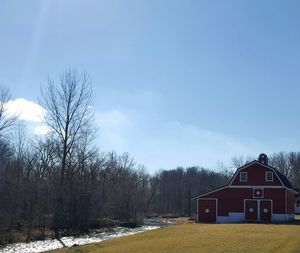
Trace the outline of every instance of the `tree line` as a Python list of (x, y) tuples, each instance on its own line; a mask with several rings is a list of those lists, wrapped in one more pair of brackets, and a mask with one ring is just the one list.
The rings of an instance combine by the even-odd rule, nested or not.
[[(149, 174), (143, 166), (136, 164), (133, 158), (127, 153), (119, 154), (112, 152), (101, 152), (94, 142), (95, 136), (95, 131), (93, 105), (93, 95), (88, 75), (67, 69), (60, 77), (58, 81), (49, 80), (46, 86), (42, 87), (40, 103), (45, 110), (44, 121), (49, 130), (46, 135), (33, 138), (27, 135), (23, 125), (18, 123), (18, 115), (8, 114), (6, 105), (10, 98), (8, 89), (2, 87), (0, 91), (0, 224), (0, 243), (3, 244), (19, 240), (43, 239), (47, 237), (59, 237), (64, 234), (73, 234), (87, 232), (91, 229), (119, 225), (134, 226), (142, 223), (145, 215), (158, 215), (167, 214), (191, 216), (195, 211), (195, 203), (191, 202), (191, 197), (218, 187), (227, 183), (232, 175), (232, 170), (225, 168), (215, 171), (196, 166), (185, 168), (180, 167), (169, 170), (162, 170), (153, 175)], [(281, 152), (272, 156), (269, 162), (289, 178), (295, 186), (300, 187), (300, 153), (287, 153)], [(239, 157), (233, 157), (233, 166), (239, 166), (247, 162), (247, 158)]]

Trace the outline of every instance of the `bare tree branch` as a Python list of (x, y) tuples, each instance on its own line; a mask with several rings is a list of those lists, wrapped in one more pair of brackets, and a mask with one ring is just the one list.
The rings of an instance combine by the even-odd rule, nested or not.
[(11, 96), (8, 88), (4, 86), (0, 86), (0, 137), (1, 137), (8, 131), (13, 127), (17, 119), (18, 115), (13, 114), (9, 114), (8, 111), (7, 104), (11, 98)]

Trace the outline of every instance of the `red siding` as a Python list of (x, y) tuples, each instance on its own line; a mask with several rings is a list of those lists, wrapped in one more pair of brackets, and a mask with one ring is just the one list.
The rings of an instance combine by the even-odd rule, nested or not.
[[(215, 192), (203, 196), (203, 198), (218, 198), (218, 215), (223, 216), (228, 216), (228, 212), (244, 212), (244, 199), (253, 199), (253, 187), (247, 188), (225, 188)], [(273, 203), (273, 213), (280, 214), (285, 214), (285, 188), (264, 188), (264, 199), (271, 199)]]
[(287, 192), (287, 213), (290, 214), (294, 214), (295, 212), (295, 194), (292, 192), (288, 190), (286, 190)]
[(272, 218), (272, 201), (268, 200), (260, 200), (260, 221), (267, 222), (271, 222)]
[[(232, 185), (245, 185), (258, 186), (256, 185), (263, 186), (280, 186), (282, 185), (277, 175), (273, 170), (269, 169), (262, 165), (257, 163), (255, 163), (251, 165), (250, 166), (240, 170), (236, 173), (236, 177), (234, 179), (232, 183)], [(267, 171), (272, 171), (273, 173), (273, 181), (271, 182), (266, 182), (265, 179), (265, 172)], [(248, 178), (247, 182), (240, 182), (239, 172), (247, 172), (247, 176)]]
[(215, 199), (199, 199), (198, 202), (198, 206), (199, 222), (216, 222), (216, 218), (217, 214), (216, 213), (216, 206), (217, 204)]
[(278, 214), (285, 214), (285, 188), (268, 188), (264, 189), (264, 198), (267, 199), (272, 199), (273, 201), (273, 213)]
[(206, 195), (205, 198), (217, 198), (218, 200), (218, 215), (223, 216), (228, 216), (228, 212), (244, 212), (244, 199), (251, 199), (253, 195), (253, 193), (252, 188), (244, 188), (240, 189), (234, 188), (225, 188), (225, 189)]
[(245, 200), (245, 220), (250, 221), (257, 221), (258, 219), (258, 201), (256, 200)]

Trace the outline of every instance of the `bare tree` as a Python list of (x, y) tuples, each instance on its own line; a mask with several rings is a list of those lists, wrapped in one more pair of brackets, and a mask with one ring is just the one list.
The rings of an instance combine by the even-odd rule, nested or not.
[(56, 86), (54, 81), (49, 79), (47, 86), (42, 89), (42, 100), (41, 105), (46, 109), (45, 122), (51, 130), (51, 134), (61, 143), (61, 170), (60, 185), (62, 185), (64, 181), (64, 176), (66, 165), (66, 160), (75, 144), (83, 138), (85, 138), (94, 116), (91, 105), (92, 103), (92, 93), (86, 73), (80, 74), (77, 71), (67, 70), (60, 77), (59, 84)]
[(14, 114), (10, 114), (8, 111), (7, 104), (11, 98), (11, 96), (8, 88), (4, 86), (0, 86), (0, 137), (2, 137), (5, 132), (6, 132), (13, 127), (16, 121), (17, 117), (18, 116)]
[(243, 155), (239, 155), (241, 156), (236, 156), (232, 157), (232, 164), (234, 168), (239, 168), (252, 161), (256, 159), (255, 158), (251, 156), (244, 157)]
[(289, 155), (285, 152), (278, 152), (280, 153), (275, 153), (269, 157), (269, 164), (271, 165), (277, 169), (283, 174), (289, 178), (291, 177), (292, 170), (291, 167), (291, 162), (294, 160), (289, 161)]
[[(71, 160), (72, 149), (75, 147), (77, 143), (86, 138), (86, 136), (89, 132), (94, 115), (92, 108), (92, 92), (89, 80), (85, 73), (79, 73), (73, 70), (68, 70), (61, 74), (57, 85), (54, 80), (48, 79), (48, 85), (42, 88), (42, 96), (41, 105), (46, 109), (45, 122), (50, 129), (50, 133), (53, 138), (57, 140), (58, 144), (60, 159), (60, 176), (58, 190), (58, 196), (57, 215), (59, 216), (63, 213), (62, 208), (62, 194), (66, 169), (67, 163), (67, 159)], [(60, 227), (61, 221), (61, 216), (57, 222)]]
[(289, 161), (291, 168), (291, 172), (292, 182), (294, 186), (295, 187), (300, 188), (300, 152), (290, 152), (288, 156)]

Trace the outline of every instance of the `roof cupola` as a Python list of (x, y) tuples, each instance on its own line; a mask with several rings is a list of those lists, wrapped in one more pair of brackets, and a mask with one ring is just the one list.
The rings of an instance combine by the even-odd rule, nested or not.
[(268, 165), (268, 158), (266, 154), (262, 153), (261, 153), (258, 158), (258, 161), (263, 164)]

